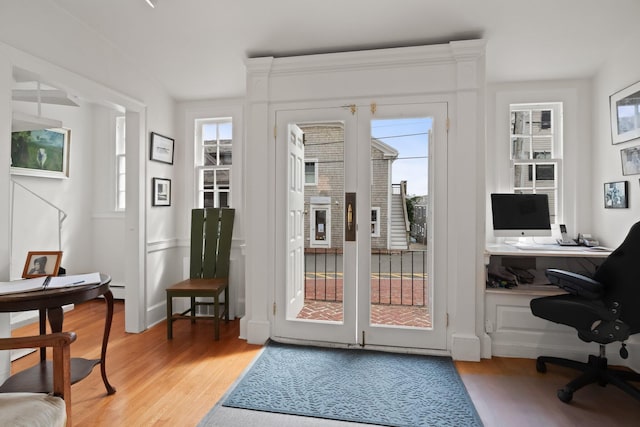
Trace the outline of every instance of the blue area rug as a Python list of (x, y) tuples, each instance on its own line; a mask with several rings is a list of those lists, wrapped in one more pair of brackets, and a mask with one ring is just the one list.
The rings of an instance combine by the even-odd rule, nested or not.
[(483, 426), (463, 383), (450, 358), (359, 350), (325, 348), (289, 345), (269, 342), (265, 349), (224, 400), (222, 406), (397, 427), (441, 426)]

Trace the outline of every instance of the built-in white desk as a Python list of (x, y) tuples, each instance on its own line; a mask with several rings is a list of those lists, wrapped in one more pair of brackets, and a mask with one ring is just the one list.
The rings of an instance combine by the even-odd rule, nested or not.
[(573, 329), (535, 317), (531, 313), (529, 305), (533, 298), (563, 293), (558, 287), (549, 284), (544, 272), (549, 268), (557, 268), (591, 276), (605, 258), (610, 255), (611, 250), (601, 250), (578, 246), (573, 247), (554, 245), (528, 245), (516, 246), (508, 244), (487, 244), (485, 251), (485, 273), (492, 266), (510, 266), (524, 269), (534, 274), (535, 278), (532, 284), (519, 284), (512, 288), (496, 288), (487, 286), (487, 276), (485, 276), (484, 291), (485, 346), (483, 358), (491, 355), (534, 358), (541, 354), (554, 355), (565, 357), (584, 355), (584, 345), (577, 337)]

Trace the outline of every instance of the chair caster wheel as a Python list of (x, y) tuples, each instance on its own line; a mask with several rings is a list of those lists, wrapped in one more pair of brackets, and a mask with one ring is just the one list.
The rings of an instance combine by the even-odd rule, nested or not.
[(546, 373), (547, 369), (546, 368), (546, 364), (543, 362), (539, 360), (536, 360), (536, 368), (537, 372), (542, 373)]
[(564, 389), (559, 389), (557, 393), (557, 397), (563, 402), (565, 403), (569, 403), (572, 399), (573, 395), (573, 391), (567, 388), (562, 388)]

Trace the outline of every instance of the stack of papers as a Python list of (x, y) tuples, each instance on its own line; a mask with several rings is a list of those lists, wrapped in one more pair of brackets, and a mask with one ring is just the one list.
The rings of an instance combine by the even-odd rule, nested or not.
[(77, 286), (100, 283), (101, 281), (99, 272), (93, 273), (50, 277), (44, 276), (35, 278), (6, 282), (0, 282), (0, 294), (4, 294), (19, 293), (39, 290), (63, 288)]

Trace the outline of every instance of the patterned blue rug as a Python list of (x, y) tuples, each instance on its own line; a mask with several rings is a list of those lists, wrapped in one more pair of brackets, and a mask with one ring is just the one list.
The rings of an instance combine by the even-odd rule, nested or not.
[(339, 349), (299, 346), (269, 342), (265, 349), (224, 400), (222, 406), (388, 426), (398, 427), (439, 426), (483, 426), (463, 383), (450, 358), (346, 349)]

